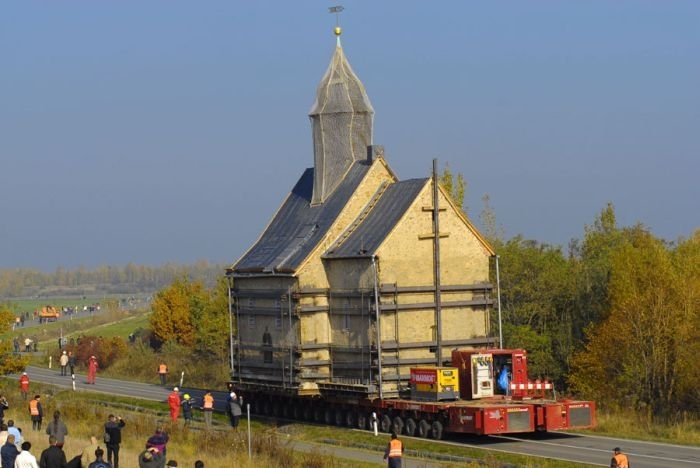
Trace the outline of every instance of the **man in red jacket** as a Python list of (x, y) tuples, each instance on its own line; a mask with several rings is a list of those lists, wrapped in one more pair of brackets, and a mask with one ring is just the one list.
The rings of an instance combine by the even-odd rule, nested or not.
[(170, 415), (172, 423), (176, 422), (178, 417), (181, 403), (179, 393), (178, 387), (174, 387), (172, 392), (168, 395), (168, 403), (170, 411)]

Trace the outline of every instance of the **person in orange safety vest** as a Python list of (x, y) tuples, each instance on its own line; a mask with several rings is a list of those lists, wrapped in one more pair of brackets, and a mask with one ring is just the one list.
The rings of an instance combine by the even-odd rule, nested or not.
[(401, 468), (402, 462), (402, 456), (404, 451), (404, 447), (402, 441), (398, 439), (397, 435), (394, 431), (391, 435), (391, 440), (387, 446), (384, 456), (384, 461), (388, 460), (388, 468)]
[(166, 384), (166, 376), (168, 372), (168, 368), (166, 364), (163, 362), (161, 362), (158, 367), (158, 373), (160, 380), (160, 384), (163, 386), (167, 385)]
[(170, 411), (170, 416), (173, 423), (177, 421), (181, 404), (179, 393), (179, 387), (174, 387), (172, 392), (169, 395), (167, 399)]
[(610, 467), (613, 468), (630, 468), (630, 464), (628, 458), (626, 454), (622, 453), (620, 448), (617, 447), (613, 449), (614, 454), (611, 460)]
[(207, 428), (211, 428), (212, 422), (212, 417), (214, 406), (214, 399), (212, 393), (208, 389), (203, 397), (203, 404), (201, 408), (203, 410), (204, 414), (205, 423)]
[(40, 432), (43, 418), (43, 411), (40, 400), (40, 395), (36, 395), (29, 403), (29, 410), (30, 416), (32, 423), (32, 429)]

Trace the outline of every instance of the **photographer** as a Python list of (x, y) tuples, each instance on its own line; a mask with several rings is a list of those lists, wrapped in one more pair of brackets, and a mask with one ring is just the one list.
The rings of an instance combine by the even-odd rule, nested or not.
[(112, 464), (113, 468), (119, 468), (119, 451), (121, 440), (121, 429), (126, 425), (122, 418), (109, 414), (108, 420), (105, 424), (104, 440), (107, 450), (107, 457), (108, 463)]

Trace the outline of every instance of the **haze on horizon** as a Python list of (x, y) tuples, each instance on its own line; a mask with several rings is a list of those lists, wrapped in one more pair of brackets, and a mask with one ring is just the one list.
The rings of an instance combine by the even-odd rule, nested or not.
[[(231, 264), (257, 239), (304, 169), (314, 164), (308, 113), (335, 46), (335, 17), (318, 2), (235, 2), (215, 0), (202, 4), (180, 0), (165, 2), (45, 2), (31, 0), (4, 4), (0, 21), (0, 103), (0, 270), (19, 267), (50, 271), (58, 267), (140, 264), (191, 263), (200, 259)], [(467, 212), (478, 226), (483, 194), (487, 194), (508, 239), (516, 234), (545, 243), (566, 246), (571, 238), (579, 238), (609, 201), (614, 204), (620, 226), (642, 223), (656, 235), (670, 241), (691, 235), (698, 226), (700, 130), (700, 3), (635, 1), (535, 2), (496, 4), (469, 1), (437, 6), (426, 2), (392, 0), (383, 2), (348, 1), (340, 18), (343, 48), (355, 72), (363, 82), (375, 110), (374, 144), (384, 145), (387, 162), (401, 179), (429, 176), (433, 158), (467, 179)]]

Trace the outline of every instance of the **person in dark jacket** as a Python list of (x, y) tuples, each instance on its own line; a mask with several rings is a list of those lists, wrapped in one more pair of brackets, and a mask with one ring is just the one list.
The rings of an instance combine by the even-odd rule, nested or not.
[(0, 449), (0, 459), (2, 466), (7, 467), (14, 467), (16, 457), (17, 457), (20, 452), (17, 448), (15, 444), (15, 436), (11, 434), (7, 438), (6, 442)]
[(121, 417), (110, 414), (108, 420), (105, 424), (105, 442), (107, 450), (107, 459), (110, 464), (112, 464), (113, 468), (118, 468), (119, 464), (119, 452), (121, 440), (121, 430), (125, 425), (125, 423)]
[(95, 451), (96, 460), (89, 464), (87, 468), (113, 468), (109, 463), (104, 461), (103, 457), (104, 453), (103, 449), (98, 447)]
[(4, 395), (0, 395), (0, 424), (1, 426), (4, 422), (4, 411), (8, 409), (9, 409), (9, 404), (6, 399)]
[(155, 433), (150, 437), (148, 439), (146, 443), (146, 449), (151, 448), (156, 448), (162, 455), (165, 460), (166, 455), (166, 447), (169, 440), (169, 436), (168, 435), (161, 424), (159, 424), (156, 429)]
[(189, 426), (193, 418), (193, 414), (192, 410), (195, 403), (193, 399), (191, 398), (189, 394), (184, 394), (181, 404), (183, 411), (183, 416), (185, 421), (184, 424), (185, 426)]
[(61, 448), (56, 445), (56, 438), (50, 435), (49, 440), (50, 446), (42, 452), (39, 463), (40, 468), (64, 468), (67, 462), (65, 454)]
[(237, 396), (235, 392), (231, 392), (227, 400), (228, 406), (227, 410), (229, 417), (231, 426), (235, 429), (237, 429), (240, 417), (242, 413), (241, 405)]

